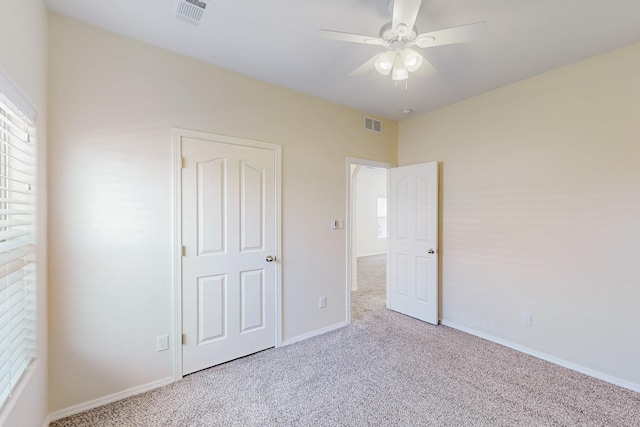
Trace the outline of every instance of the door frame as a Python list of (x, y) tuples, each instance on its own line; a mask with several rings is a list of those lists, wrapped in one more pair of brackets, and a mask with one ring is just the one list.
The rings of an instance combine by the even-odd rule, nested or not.
[(181, 172), (182, 166), (181, 139), (185, 137), (233, 145), (271, 150), (274, 154), (275, 162), (274, 166), (275, 172), (274, 182), (275, 188), (275, 246), (274, 255), (277, 261), (275, 265), (275, 347), (280, 347), (282, 343), (283, 320), (282, 315), (282, 282), (281, 251), (281, 220), (282, 216), (281, 199), (281, 146), (276, 144), (185, 129), (179, 128), (172, 128), (173, 175), (173, 197), (172, 201), (173, 221), (173, 237), (172, 241), (173, 255), (173, 329), (173, 339), (169, 341), (173, 343), (173, 375), (175, 382), (183, 377), (182, 360), (182, 262), (182, 214), (182, 176)]
[(385, 169), (396, 167), (396, 164), (352, 157), (347, 157), (346, 162), (346, 218), (345, 222), (346, 238), (346, 276), (345, 278), (346, 324), (351, 324), (351, 303), (352, 269), (352, 254), (353, 248), (352, 235), (354, 218), (353, 220), (354, 207), (353, 207), (355, 191), (353, 187), (354, 183), (352, 179), (351, 166), (367, 166)]

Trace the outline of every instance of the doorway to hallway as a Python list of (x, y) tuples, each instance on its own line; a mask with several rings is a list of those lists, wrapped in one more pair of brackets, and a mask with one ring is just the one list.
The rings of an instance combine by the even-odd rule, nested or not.
[(387, 209), (387, 169), (392, 165), (356, 159), (350, 159), (348, 170), (349, 180), (348, 248), (347, 312), (348, 321), (353, 322), (361, 320), (374, 311), (386, 306)]

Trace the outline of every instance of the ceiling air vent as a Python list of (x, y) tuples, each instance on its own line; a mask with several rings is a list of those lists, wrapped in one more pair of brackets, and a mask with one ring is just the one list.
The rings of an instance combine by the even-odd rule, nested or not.
[(380, 134), (382, 133), (382, 126), (381, 121), (375, 119), (367, 116), (363, 116), (363, 126), (365, 130), (373, 132)]
[(199, 25), (203, 17), (205, 9), (207, 4), (201, 1), (197, 0), (178, 0), (178, 4), (176, 13), (176, 17), (188, 23), (195, 25)]

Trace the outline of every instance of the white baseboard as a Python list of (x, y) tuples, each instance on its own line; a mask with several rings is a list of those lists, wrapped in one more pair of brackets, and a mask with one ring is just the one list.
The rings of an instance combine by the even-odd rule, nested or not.
[(348, 322), (341, 322), (336, 324), (317, 330), (288, 339), (282, 342), (282, 346), (293, 344), (301, 341), (330, 332), (334, 330), (339, 329), (345, 326), (347, 326)]
[(372, 253), (356, 255), (358, 256), (356, 258), (372, 256), (382, 255), (386, 255), (388, 253), (386, 252), (382, 252), (378, 253)]
[(170, 384), (174, 382), (174, 377), (169, 377), (157, 381), (112, 394), (107, 396), (83, 403), (55, 412), (49, 415), (47, 424), (54, 421), (73, 415), (101, 406), (120, 400), (142, 393)]
[(572, 370), (604, 381), (636, 392), (640, 392), (640, 384), (633, 383), (583, 366), (525, 347), (493, 336), (480, 331), (465, 327), (443, 319), (441, 324), (484, 339), (513, 349), (532, 356)]

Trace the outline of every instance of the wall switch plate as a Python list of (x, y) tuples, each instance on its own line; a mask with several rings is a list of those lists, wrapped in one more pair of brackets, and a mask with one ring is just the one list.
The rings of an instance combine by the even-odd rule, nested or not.
[(531, 326), (532, 324), (532, 314), (530, 313), (524, 312), (522, 318), (522, 323), (527, 326)]
[(319, 308), (325, 308), (326, 306), (326, 297), (320, 297), (319, 300)]
[(169, 346), (169, 336), (167, 335), (162, 335), (157, 337), (156, 345), (156, 349), (158, 352), (161, 351), (168, 350)]

